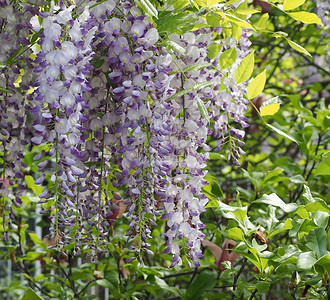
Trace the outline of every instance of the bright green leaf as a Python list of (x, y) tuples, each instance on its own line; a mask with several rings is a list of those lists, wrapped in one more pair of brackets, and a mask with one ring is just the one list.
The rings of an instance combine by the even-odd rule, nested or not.
[(315, 171), (315, 175), (330, 175), (330, 152), (326, 152), (328, 153), (323, 154), (323, 158), (321, 162), (319, 164)]
[(312, 57), (310, 53), (304, 48), (298, 44), (288, 39), (286, 39), (289, 44), (293, 49), (297, 51), (305, 54), (311, 57)]
[(47, 248), (47, 246), (45, 242), (41, 241), (37, 235), (38, 234), (33, 233), (29, 233), (30, 238), (33, 242), (35, 244), (40, 246), (45, 249)]
[(213, 44), (208, 47), (208, 52), (207, 57), (210, 59), (214, 59), (218, 54), (222, 47), (222, 45), (218, 44)]
[(242, 14), (242, 15), (246, 15), (250, 14), (259, 13), (260, 11), (253, 9), (245, 8), (247, 9), (239, 9), (239, 8), (235, 10), (235, 13)]
[(266, 28), (268, 20), (269, 20), (269, 14), (267, 13), (263, 14), (262, 14), (259, 20), (253, 24), (257, 29), (261, 30)]
[(43, 300), (43, 298), (42, 298), (35, 293), (31, 288), (28, 288), (25, 292), (22, 298), (20, 299), (23, 300)]
[(247, 94), (249, 99), (252, 99), (256, 97), (263, 91), (266, 81), (266, 70), (264, 70), (264, 71), (255, 77), (249, 84), (247, 88)]
[(231, 239), (240, 241), (244, 241), (244, 235), (241, 229), (237, 227), (229, 229), (228, 234), (228, 238)]
[(20, 229), (20, 235), (21, 243), (23, 247), (25, 246), (26, 236), (26, 231), (28, 227), (28, 224), (24, 224)]
[(249, 79), (253, 71), (254, 67), (254, 50), (252, 50), (252, 52), (244, 58), (240, 64), (235, 72), (235, 80), (237, 84), (244, 82)]
[(285, 0), (283, 6), (283, 10), (291, 10), (296, 8), (300, 6), (305, 3), (306, 0)]
[(220, 55), (219, 62), (220, 68), (223, 69), (229, 68), (236, 60), (237, 56), (236, 48), (234, 47), (225, 51)]
[(35, 184), (34, 181), (33, 177), (29, 175), (27, 175), (26, 174), (25, 179), (26, 186), (32, 190), (36, 196), (38, 196), (42, 193), (43, 189), (43, 188)]
[(324, 201), (323, 200), (319, 200), (311, 203), (308, 203), (305, 207), (307, 211), (311, 212), (315, 212), (320, 211), (325, 212), (330, 214), (330, 208), (328, 204)]
[(316, 14), (307, 12), (293, 12), (291, 13), (287, 13), (294, 19), (300, 21), (304, 23), (309, 24), (315, 23), (316, 24), (323, 25), (320, 19)]
[(262, 116), (273, 115), (280, 109), (280, 103), (275, 103), (270, 105), (262, 107), (261, 107), (260, 111), (260, 115)]

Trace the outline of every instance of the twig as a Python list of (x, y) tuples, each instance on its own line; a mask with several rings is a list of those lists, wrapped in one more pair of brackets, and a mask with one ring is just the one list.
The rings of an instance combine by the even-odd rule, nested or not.
[[(241, 267), (237, 273), (234, 278), (233, 285), (233, 291), (237, 290), (236, 289), (237, 282), (239, 277), (243, 271), (244, 267), (247, 265), (247, 261), (246, 258), (243, 262)], [(231, 300), (234, 300), (235, 298), (235, 296), (233, 292), (232, 291), (232, 295)]]

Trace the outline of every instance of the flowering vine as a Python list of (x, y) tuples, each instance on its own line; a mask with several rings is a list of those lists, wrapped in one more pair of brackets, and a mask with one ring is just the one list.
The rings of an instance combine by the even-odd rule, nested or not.
[[(221, 29), (203, 28), (190, 32), (169, 35), (168, 40), (186, 51), (171, 50), (160, 35), (151, 18), (145, 15), (133, 1), (118, 1), (108, 0), (103, 2), (85, 1), (69, 6), (61, 1), (56, 5), (52, 2), (49, 10), (30, 9), (32, 13), (24, 24), (28, 31), (21, 34), (25, 37), (32, 33), (33, 45), (26, 54), (24, 79), (15, 88), (19, 67), (6, 77), (7, 84), (2, 91), (1, 116), (1, 141), (4, 165), (1, 184), (1, 197), (7, 199), (14, 195), (13, 205), (20, 206), (19, 192), (9, 190), (4, 179), (13, 178), (24, 179), (24, 164), (6, 164), (9, 156), (23, 157), (24, 146), (30, 143), (39, 151), (34, 158), (40, 175), (34, 182), (42, 186), (50, 179), (48, 186), (39, 196), (44, 206), (43, 212), (51, 218), (50, 233), (56, 237), (56, 248), (75, 240), (75, 254), (79, 255), (86, 245), (103, 252), (110, 239), (110, 225), (116, 221), (119, 210), (126, 210), (126, 217), (130, 218), (128, 236), (137, 255), (142, 264), (142, 250), (150, 253), (148, 239), (159, 217), (167, 221), (165, 252), (173, 255), (171, 266), (182, 264), (183, 252), (189, 265), (199, 266), (198, 259), (202, 257), (201, 244), (203, 224), (201, 217), (208, 200), (202, 189), (207, 183), (205, 179), (208, 154), (212, 149), (208, 144), (208, 136), (213, 135), (217, 140), (216, 152), (226, 143), (230, 146), (229, 158), (238, 166), (243, 144), (244, 130), (248, 125), (244, 113), (247, 109), (245, 97), (246, 83), (235, 84), (234, 73), (241, 61), (249, 52), (250, 43), (244, 30), (240, 41), (222, 36)], [(234, 49), (237, 53), (236, 60), (225, 68), (219, 65), (219, 59), (224, 50)], [(3, 65), (14, 50), (8, 49), (6, 53), (0, 53)], [(12, 118), (16, 118), (17, 128), (29, 135), (28, 140), (18, 134)], [(5, 209), (14, 215), (14, 210), (6, 203)], [(211, 55), (211, 46), (217, 46), (218, 52)], [(7, 140), (11, 141), (11, 152), (7, 150)], [(28, 45), (32, 42), (21, 39), (20, 43)], [(7, 19), (6, 24), (18, 21)], [(13, 8), (6, 2), (6, 10)], [(8, 96), (8, 92), (14, 92), (15, 96)]]

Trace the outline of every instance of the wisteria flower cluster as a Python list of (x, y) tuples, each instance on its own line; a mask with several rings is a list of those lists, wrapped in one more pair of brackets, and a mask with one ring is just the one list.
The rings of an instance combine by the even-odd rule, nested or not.
[[(242, 59), (249, 53), (250, 42), (245, 31), (238, 43), (232, 38), (221, 39), (221, 29), (201, 29), (181, 35), (171, 34), (168, 39), (186, 51), (180, 53), (167, 48), (150, 18), (142, 13), (139, 7), (132, 1), (107, 0), (102, 2), (86, 1), (69, 6), (60, 1), (58, 5), (52, 4), (47, 11), (31, 6), (24, 7), (28, 14), (20, 14), (20, 9), (5, 1), (0, 2), (1, 40), (9, 42), (0, 49), (0, 63), (4, 66), (1, 77), (1, 121), (0, 144), (4, 166), (0, 180), (0, 196), (4, 205), (3, 228), (14, 218), (15, 212), (11, 205), (19, 207), (22, 203), (20, 197), (26, 189), (24, 181), (25, 165), (22, 161), (27, 144), (39, 152), (34, 157), (40, 176), (35, 179), (35, 185), (48, 186), (39, 196), (43, 211), (51, 220), (50, 233), (56, 237), (58, 247), (74, 240), (76, 256), (87, 246), (101, 252), (111, 239), (109, 230), (121, 211), (126, 211), (126, 217), (130, 219), (128, 235), (137, 256), (144, 250), (150, 253), (148, 239), (159, 217), (167, 221), (165, 252), (173, 255), (171, 266), (182, 264), (183, 248), (188, 249), (186, 258), (189, 265), (199, 266), (198, 259), (202, 257), (201, 244), (203, 224), (201, 215), (208, 200), (201, 189), (208, 184), (205, 180), (208, 151), (213, 150), (208, 144), (208, 136), (212, 135), (218, 140), (217, 152), (227, 142), (230, 146), (229, 158), (237, 165), (242, 151), (244, 130), (248, 125), (244, 113), (248, 108), (243, 97), (247, 83), (235, 84), (234, 73)], [(237, 52), (236, 62), (222, 71), (219, 65), (219, 56), (226, 50), (235, 48)], [(214, 44), (220, 46), (217, 54), (211, 57), (208, 48)], [(19, 61), (12, 58), (21, 53)]]

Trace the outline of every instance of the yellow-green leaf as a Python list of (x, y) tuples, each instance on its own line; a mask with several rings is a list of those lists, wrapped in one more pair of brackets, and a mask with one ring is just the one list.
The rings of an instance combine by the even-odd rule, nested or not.
[(266, 70), (263, 71), (263, 72), (256, 76), (256, 78), (251, 81), (247, 88), (247, 94), (249, 99), (252, 99), (259, 95), (263, 90), (266, 82)]
[(252, 50), (252, 52), (244, 58), (240, 64), (235, 72), (235, 80), (237, 84), (244, 82), (249, 79), (253, 71), (254, 67), (254, 50)]
[(236, 48), (234, 47), (225, 51), (220, 55), (219, 62), (220, 68), (223, 69), (229, 68), (236, 60), (237, 56)]
[(241, 229), (237, 227), (229, 229), (228, 234), (228, 238), (230, 239), (243, 241), (244, 239), (244, 235)]
[(232, 32), (233, 36), (237, 42), (237, 44), (240, 39), (242, 35), (242, 28), (239, 26), (235, 24), (232, 24)]
[(274, 115), (280, 108), (280, 103), (274, 103), (276, 104), (272, 104), (261, 108), (260, 110), (260, 114), (261, 116)]
[(214, 5), (220, 2), (223, 2), (219, 0), (206, 0), (207, 6), (209, 7)]
[(269, 19), (269, 14), (267, 13), (264, 14), (263, 13), (259, 20), (255, 23), (253, 24), (257, 29), (261, 30), (266, 28), (268, 19)]
[(303, 53), (311, 57), (312, 57), (310, 53), (304, 48), (298, 44), (288, 39), (286, 39), (291, 47), (295, 50), (299, 52)]
[(236, 9), (235, 12), (239, 14), (246, 15), (250, 14), (259, 13), (259, 11), (258, 10), (246, 8), (247, 9)]
[(294, 19), (300, 21), (307, 24), (315, 23), (321, 25), (323, 25), (320, 19), (316, 14), (307, 12), (293, 12), (291, 13), (287, 13)]
[(228, 21), (232, 24), (234, 23), (235, 24), (243, 28), (255, 30), (250, 23), (246, 22), (246, 21), (239, 18), (233, 15), (227, 13), (223, 13), (219, 11), (216, 11), (217, 14), (221, 15), (224, 19)]
[(285, 0), (283, 6), (283, 10), (291, 10), (296, 8), (300, 6), (305, 3), (306, 0)]
[(25, 175), (25, 180), (26, 186), (32, 190), (36, 196), (38, 196), (43, 192), (43, 188), (39, 186), (34, 183), (34, 179), (33, 177), (29, 175)]

